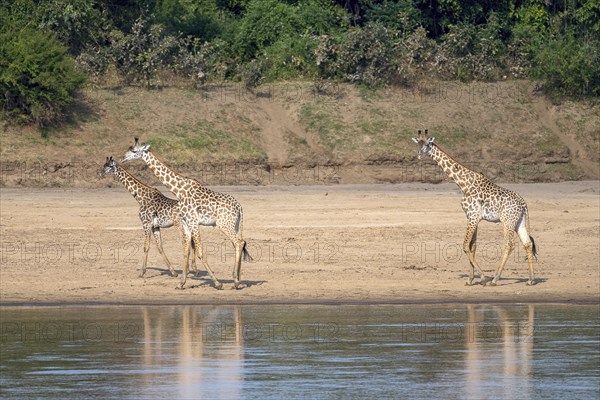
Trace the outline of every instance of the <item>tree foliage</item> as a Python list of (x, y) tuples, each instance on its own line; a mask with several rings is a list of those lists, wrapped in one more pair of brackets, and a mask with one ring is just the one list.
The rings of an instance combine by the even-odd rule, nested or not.
[(75, 100), (76, 91), (83, 85), (85, 78), (75, 67), (75, 62), (67, 53), (67, 48), (56, 39), (53, 33), (30, 29), (23, 29), (14, 33), (0, 33), (0, 107), (3, 113), (11, 119), (23, 122), (34, 122), (42, 126), (52, 123), (64, 117), (65, 108)]
[[(438, 79), (487, 80), (528, 77), (540, 80), (548, 92), (563, 96), (599, 96), (600, 91), (600, 3), (596, 0), (265, 0), (15, 0), (0, 2), (0, 33), (3, 38), (2, 47), (3, 109), (11, 115), (20, 115), (39, 122), (48, 121), (67, 105), (82, 81), (73, 64), (72, 56), (89, 77), (100, 77), (109, 70), (116, 70), (123, 83), (155, 87), (159, 85), (162, 71), (169, 70), (190, 80), (194, 85), (211, 80), (236, 79), (251, 87), (269, 80), (290, 79), (340, 80), (369, 85), (410, 84), (423, 77)], [(64, 82), (63, 89), (53, 82)]]
[(112, 59), (118, 71), (127, 84), (137, 83), (147, 87), (159, 86), (158, 72), (161, 68), (169, 64), (176, 52), (179, 44), (175, 37), (163, 34), (162, 25), (151, 25), (142, 19), (138, 19), (133, 25), (130, 33), (126, 34), (116, 31), (112, 34), (109, 55)]
[(339, 47), (337, 68), (345, 80), (373, 86), (394, 82), (398, 68), (398, 62), (399, 40), (397, 31), (391, 30), (378, 23), (367, 24), (364, 28), (354, 28), (349, 31)]

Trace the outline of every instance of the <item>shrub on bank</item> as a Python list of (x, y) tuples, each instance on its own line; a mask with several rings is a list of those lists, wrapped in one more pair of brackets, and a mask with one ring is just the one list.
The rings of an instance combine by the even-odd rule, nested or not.
[(61, 120), (65, 115), (66, 107), (75, 101), (76, 91), (81, 88), (85, 81), (85, 75), (76, 69), (76, 64), (73, 58), (67, 54), (67, 48), (56, 39), (53, 33), (30, 29), (22, 29), (16, 32), (5, 32), (0, 35), (0, 107), (3, 113), (11, 120), (24, 123), (31, 122), (44, 126)]

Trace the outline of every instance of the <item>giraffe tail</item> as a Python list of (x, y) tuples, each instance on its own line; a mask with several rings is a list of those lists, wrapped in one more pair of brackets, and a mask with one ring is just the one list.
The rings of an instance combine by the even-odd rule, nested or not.
[[(533, 256), (536, 260), (537, 262), (537, 249), (534, 238), (530, 235), (528, 234), (530, 241), (531, 239), (532, 247), (532, 252)], [(527, 210), (525, 211), (526, 225), (527, 232), (530, 232), (529, 221), (529, 216)]]
[[(243, 217), (241, 211), (242, 210), (238, 211), (237, 218), (235, 226), (235, 232), (237, 236), (241, 230)], [(247, 249), (247, 244), (245, 240), (242, 249), (242, 256), (244, 261), (253, 261), (253, 259), (250, 255)]]
[(243, 259), (245, 261), (249, 261), (249, 262), (253, 261), (253, 259), (247, 250), (247, 245), (245, 241), (244, 240), (244, 244), (242, 249)]
[(537, 260), (537, 250), (535, 242), (533, 237), (530, 235), (529, 237), (532, 243), (532, 253), (535, 259)]

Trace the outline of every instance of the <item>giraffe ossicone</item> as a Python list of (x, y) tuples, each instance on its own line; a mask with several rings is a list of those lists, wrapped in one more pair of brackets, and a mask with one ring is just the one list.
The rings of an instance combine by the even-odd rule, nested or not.
[(428, 137), (428, 130), (423, 133), (419, 130), (418, 137), (412, 139), (419, 147), (418, 158), (429, 156), (436, 162), (461, 189), (463, 193), (461, 204), (468, 221), (467, 231), (463, 245), (464, 252), (468, 255), (471, 269), (466, 285), (472, 285), (474, 278), (474, 269), (477, 268), (482, 284), (486, 285), (487, 281), (475, 257), (478, 224), (482, 220), (498, 223), (502, 223), (504, 234), (504, 250), (500, 264), (489, 285), (495, 285), (500, 278), (509, 256), (514, 248), (514, 235), (517, 233), (527, 253), (529, 272), (528, 286), (535, 284), (533, 261), (537, 251), (534, 239), (529, 233), (529, 215), (527, 205), (524, 199), (517, 193), (497, 185), (482, 174), (470, 169), (453, 159), (435, 143), (433, 137)]

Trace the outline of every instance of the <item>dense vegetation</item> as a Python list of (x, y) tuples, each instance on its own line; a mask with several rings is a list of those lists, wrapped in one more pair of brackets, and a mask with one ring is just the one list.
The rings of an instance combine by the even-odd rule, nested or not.
[(0, 105), (4, 115), (14, 119), (45, 124), (59, 119), (85, 81), (101, 82), (108, 76), (117, 76), (121, 84), (153, 87), (185, 81), (197, 86), (211, 81), (234, 80), (252, 87), (262, 82), (283, 79), (308, 79), (314, 81), (316, 90), (325, 90), (328, 81), (345, 81), (370, 86), (413, 84), (423, 77), (453, 80), (493, 80), (528, 77), (541, 81), (545, 90), (553, 95), (575, 97), (600, 96), (600, 1), (589, 0), (234, 0), (0, 0)]

